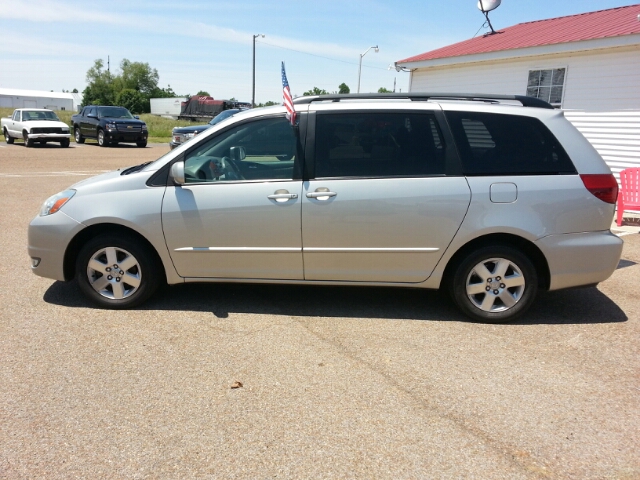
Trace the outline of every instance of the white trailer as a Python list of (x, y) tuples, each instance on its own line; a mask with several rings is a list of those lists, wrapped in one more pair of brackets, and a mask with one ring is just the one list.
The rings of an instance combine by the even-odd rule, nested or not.
[(179, 116), (181, 112), (181, 103), (188, 99), (185, 97), (175, 97), (171, 98), (150, 98), (151, 114), (175, 118)]

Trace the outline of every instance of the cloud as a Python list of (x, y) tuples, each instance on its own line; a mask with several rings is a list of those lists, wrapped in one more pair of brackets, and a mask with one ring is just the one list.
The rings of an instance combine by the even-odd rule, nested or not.
[[(62, 42), (55, 42), (36, 37), (18, 37), (10, 35), (4, 35), (3, 39), (0, 43), (0, 53), (9, 54), (14, 54), (17, 52), (29, 52), (29, 55), (34, 57), (39, 56), (72, 57), (77, 58), (81, 56), (91, 57), (100, 56), (100, 52), (96, 52), (95, 46), (85, 46), (74, 43)], [(108, 54), (105, 50), (104, 55)]]
[[(164, 17), (157, 17), (124, 12), (117, 14), (109, 13), (102, 9), (94, 9), (85, 2), (78, 4), (37, 0), (10, 0), (0, 10), (0, 18), (43, 23), (61, 23), (108, 24), (123, 28), (129, 27), (150, 33), (179, 35), (183, 37), (213, 40), (218, 42), (243, 45), (251, 45), (254, 33), (206, 23), (172, 19), (168, 20)], [(359, 52), (352, 48), (347, 48), (333, 43), (304, 41), (280, 36), (269, 35), (266, 28), (267, 36), (262, 43), (277, 47), (294, 50), (320, 56), (348, 59), (358, 58)]]
[(108, 23), (122, 23), (122, 19), (119, 15), (107, 13), (103, 10), (90, 10), (86, 8), (86, 3), (76, 5), (43, 0), (9, 0), (4, 2), (0, 11), (0, 18), (22, 20), (36, 22), (85, 22)]

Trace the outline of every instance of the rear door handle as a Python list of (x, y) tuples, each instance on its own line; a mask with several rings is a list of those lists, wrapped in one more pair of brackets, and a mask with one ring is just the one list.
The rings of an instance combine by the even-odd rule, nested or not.
[(338, 193), (329, 191), (327, 188), (319, 188), (315, 190), (317, 191), (307, 193), (305, 197), (315, 199), (322, 201), (327, 201), (330, 197), (334, 197), (338, 195), (336, 194)]

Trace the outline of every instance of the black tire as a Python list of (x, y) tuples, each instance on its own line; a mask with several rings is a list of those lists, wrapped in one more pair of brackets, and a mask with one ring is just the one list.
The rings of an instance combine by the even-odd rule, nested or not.
[(99, 129), (97, 132), (97, 137), (98, 145), (101, 147), (107, 147), (109, 146), (109, 142), (106, 137), (104, 131), (105, 130)]
[(14, 138), (10, 136), (7, 129), (5, 127), (3, 134), (4, 132), (4, 137), (7, 144), (13, 144), (14, 142)]
[(457, 306), (468, 316), (475, 320), (490, 323), (502, 323), (512, 321), (524, 313), (531, 305), (537, 295), (538, 287), (538, 278), (536, 270), (530, 259), (520, 251), (512, 247), (496, 245), (482, 248), (470, 254), (457, 265), (449, 281), (448, 290)]
[(76, 263), (76, 278), (81, 291), (90, 301), (102, 308), (115, 309), (125, 309), (134, 307), (141, 304), (154, 294), (161, 282), (161, 269), (153, 253), (137, 239), (126, 235), (103, 234), (92, 239), (83, 246), (78, 255)]
[(69, 147), (70, 143), (70, 140), (68, 139), (64, 139), (60, 141), (60, 146), (64, 148), (65, 148)]
[(85, 138), (82, 135), (79, 127), (75, 125), (74, 130), (74, 134), (75, 142), (79, 144), (83, 144), (85, 142)]
[(23, 138), (25, 146), (26, 147), (33, 147), (34, 143), (33, 139), (30, 139), (26, 131), (24, 131), (23, 134)]
[(137, 147), (143, 148), (147, 146), (147, 141), (145, 140), (141, 140), (143, 141), (137, 141), (136, 143)]

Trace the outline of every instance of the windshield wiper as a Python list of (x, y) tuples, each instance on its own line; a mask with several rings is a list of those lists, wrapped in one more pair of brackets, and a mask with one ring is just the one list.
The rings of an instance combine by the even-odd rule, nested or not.
[(135, 166), (129, 167), (128, 167), (123, 170), (122, 169), (121, 175), (126, 175), (137, 172), (141, 170), (152, 162), (150, 161)]

